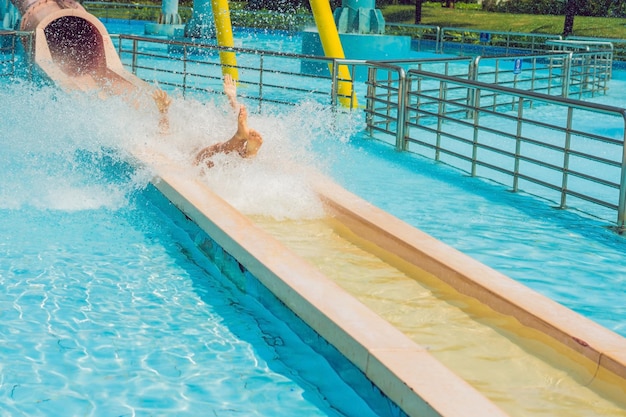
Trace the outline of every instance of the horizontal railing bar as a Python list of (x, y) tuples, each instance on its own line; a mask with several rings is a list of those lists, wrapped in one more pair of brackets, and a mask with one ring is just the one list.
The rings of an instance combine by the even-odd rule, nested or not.
[(428, 77), (481, 89), (497, 92), (507, 93), (509, 95), (522, 97), (528, 99), (532, 99), (551, 104), (564, 105), (580, 109), (592, 109), (597, 112), (605, 114), (619, 114), (624, 115), (626, 121), (626, 109), (604, 104), (589, 102), (582, 102), (566, 98), (555, 96), (551, 96), (524, 90), (519, 90), (504, 86), (496, 86), (478, 81), (464, 80), (457, 78), (425, 71), (413, 70), (409, 70), (407, 75), (418, 75)]

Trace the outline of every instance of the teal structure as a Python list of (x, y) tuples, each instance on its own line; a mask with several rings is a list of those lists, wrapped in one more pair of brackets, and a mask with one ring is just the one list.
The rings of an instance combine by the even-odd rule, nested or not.
[[(411, 50), (411, 38), (407, 36), (397, 36), (385, 35), (385, 22), (381, 11), (375, 8), (375, 0), (342, 0), (342, 6), (333, 12), (334, 19), (336, 24), (344, 54), (346, 59), (378, 60), (406, 58)], [(302, 32), (302, 53), (308, 55), (325, 56), (318, 31), (312, 29)], [(300, 67), (303, 72), (313, 74), (328, 73), (328, 65), (319, 63), (303, 62)], [(365, 74), (355, 74), (354, 79), (364, 79)]]
[(342, 0), (342, 6), (336, 9), (333, 13), (334, 19), (339, 33), (377, 34), (384, 34), (385, 30), (385, 22), (381, 11), (375, 8), (375, 0)]
[(212, 7), (210, 0), (194, 0), (193, 5), (193, 13), (191, 18), (184, 28), (184, 35), (180, 33), (177, 33), (178, 36), (182, 35), (187, 38), (199, 38), (203, 39), (210, 38), (215, 38), (216, 32)]
[(184, 27), (182, 20), (178, 12), (178, 0), (162, 0), (161, 12), (157, 22), (153, 22), (145, 24), (144, 32), (149, 35), (154, 35), (173, 36), (176, 30), (179, 30)]
[(19, 12), (10, 0), (0, 0), (0, 30), (18, 30), (21, 18)]

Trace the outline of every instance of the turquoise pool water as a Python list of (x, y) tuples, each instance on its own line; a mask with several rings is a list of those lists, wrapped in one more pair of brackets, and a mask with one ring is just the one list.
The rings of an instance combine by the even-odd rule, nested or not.
[[(622, 301), (626, 288), (626, 239), (609, 230), (610, 223), (576, 212), (553, 209), (553, 203), (523, 193), (513, 194), (508, 188), (489, 181), (469, 177), (463, 172), (418, 156), (398, 153), (389, 145), (371, 140), (359, 128), (362, 122), (360, 114), (337, 121), (328, 117), (323, 109), (311, 108), (311, 104), (284, 111), (280, 125), (271, 117), (259, 117), (255, 122), (267, 131), (279, 127), (282, 131), (265, 142), (269, 153), (279, 153), (284, 145), (299, 158), (302, 154), (293, 148), (293, 142), (306, 147), (318, 156), (298, 160), (325, 171), (345, 187), (391, 213), (482, 262), (626, 337), (626, 307)], [(257, 45), (264, 49), (298, 52), (299, 40), (297, 36), (279, 37), (256, 32), (242, 33), (238, 38), (247, 46)], [(626, 108), (626, 72), (615, 70), (608, 94), (591, 99), (597, 102)], [(246, 212), (255, 210), (234, 195), (230, 200)], [(593, 119), (576, 122), (594, 125)], [(289, 193), (285, 192), (283, 198), (291, 200)], [(272, 159), (262, 156), (263, 163)]]
[[(179, 415), (195, 415), (208, 408), (225, 414), (294, 415), (376, 414), (333, 373), (316, 373), (328, 365), (305, 344), (272, 315), (224, 281), (175, 224), (145, 187), (150, 173), (118, 163), (132, 143), (145, 143), (156, 128), (151, 116), (122, 111), (120, 103), (110, 102), (103, 108), (89, 100), (14, 85), (1, 94), (3, 115), (0, 131), (7, 151), (3, 153), (1, 214), (3, 258), (0, 273), (3, 284), (2, 367), (2, 406), (7, 413), (27, 415), (73, 414), (126, 415), (163, 410)], [(548, 203), (505, 189), (419, 157), (397, 153), (389, 146), (368, 140), (358, 130), (360, 116), (348, 117), (338, 126), (328, 109), (309, 103), (268, 116), (253, 116), (251, 121), (266, 135), (264, 151), (253, 164), (231, 164), (215, 172), (213, 186), (234, 205), (247, 213), (280, 217), (316, 216), (318, 208), (306, 185), (306, 167), (324, 170), (347, 188), (436, 237), (625, 336), (626, 310), (621, 300), (626, 284), (623, 238), (605, 229), (606, 223), (551, 208)], [(192, 135), (174, 134), (176, 156), (183, 157), (219, 110), (193, 103), (173, 106), (174, 130)], [(297, 39), (261, 39), (281, 46), (297, 44)], [(218, 126), (216, 135), (227, 131), (229, 126)], [(193, 143), (181, 143), (184, 136)]]
[(398, 153), (386, 144), (354, 138), (332, 169), (333, 176), (345, 187), (391, 213), (478, 260), (620, 334), (626, 336), (626, 307), (622, 301), (626, 290), (626, 242), (624, 238), (607, 229), (607, 224), (566, 211), (556, 210), (548, 203), (523, 194), (513, 194), (505, 187), (475, 178), (468, 177), (458, 171), (419, 157)]
[[(23, 84), (0, 85), (0, 140), (3, 148), (0, 161), (0, 415), (83, 415), (106, 416), (154, 415), (338, 416), (401, 415), (398, 409), (373, 395), (366, 402), (355, 390), (372, 391), (372, 386), (328, 346), (312, 343), (311, 331), (266, 297), (269, 310), (253, 298), (241, 293), (199, 252), (177, 213), (147, 183), (151, 173), (127, 164), (129, 147), (153, 134), (153, 119), (130, 114), (127, 104), (66, 95), (51, 88), (34, 88)], [(359, 383), (349, 386), (343, 379)]]

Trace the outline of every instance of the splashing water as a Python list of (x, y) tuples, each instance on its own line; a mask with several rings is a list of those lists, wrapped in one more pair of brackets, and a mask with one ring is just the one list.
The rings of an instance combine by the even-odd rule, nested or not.
[(125, 165), (130, 147), (149, 133), (148, 117), (140, 112), (134, 112), (141, 117), (133, 117), (128, 105), (121, 100), (98, 100), (86, 95), (69, 95), (51, 87), (37, 88), (24, 84), (14, 84), (0, 89), (0, 100), (3, 104), (2, 118), (0, 122), (3, 150), (0, 160), (2, 171), (0, 178), (0, 208), (18, 208), (28, 206), (44, 209), (79, 210), (103, 207), (114, 208), (124, 205), (129, 192), (146, 184), (149, 178), (141, 169), (132, 170)]
[[(336, 114), (318, 103), (308, 102), (286, 110), (275, 110), (263, 115), (250, 114), (249, 126), (260, 132), (264, 139), (263, 146), (254, 159), (243, 159), (235, 154), (219, 154), (212, 157), (213, 167), (199, 166), (194, 175), (198, 175), (219, 195), (244, 214), (266, 216), (278, 219), (316, 218), (324, 214), (321, 203), (311, 186), (311, 177), (328, 168), (328, 157), (323, 160), (313, 149), (326, 141), (347, 141), (356, 128), (356, 117), (348, 114)], [(172, 106), (171, 112), (170, 135), (161, 139), (158, 145), (164, 153), (183, 163), (189, 163), (199, 149), (230, 138), (236, 132), (236, 114), (223, 103), (201, 103), (189, 100), (184, 101), (178, 100)]]
[(353, 116), (337, 114), (316, 103), (304, 103), (294, 108), (270, 111), (265, 115), (250, 114), (249, 125), (263, 134), (264, 144), (256, 158), (248, 160), (231, 154), (214, 156), (215, 167), (211, 169), (193, 166), (191, 162), (198, 149), (230, 138), (236, 130), (236, 114), (220, 99), (204, 103), (175, 97), (170, 113), (170, 134), (159, 135), (156, 109), (151, 101), (145, 100), (136, 108), (119, 98), (101, 100), (87, 94), (69, 94), (52, 87), (36, 88), (24, 83), (3, 86), (0, 90), (0, 100), (4, 104), (0, 128), (4, 149), (1, 158), (3, 174), (0, 178), (0, 208), (17, 208), (28, 206), (44, 209), (77, 210), (101, 208), (117, 208), (125, 205), (133, 192), (146, 186), (154, 174), (148, 168), (132, 163), (132, 151), (143, 146), (157, 149), (179, 163), (190, 167), (190, 175), (199, 175), (216, 193), (245, 214), (264, 215), (279, 219), (287, 218), (316, 217), (323, 214), (321, 205), (310, 185), (311, 174), (328, 166), (313, 150), (314, 144), (322, 144), (326, 141), (346, 141), (353, 132), (356, 124)]

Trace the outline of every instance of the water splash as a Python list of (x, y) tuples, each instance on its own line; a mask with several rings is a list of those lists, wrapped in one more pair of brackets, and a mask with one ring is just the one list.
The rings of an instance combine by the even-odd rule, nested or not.
[(181, 164), (189, 166), (191, 175), (199, 175), (216, 193), (245, 214), (269, 216), (278, 219), (311, 218), (323, 215), (322, 206), (311, 186), (311, 176), (320, 171), (324, 172), (329, 163), (328, 156), (320, 157), (315, 148), (324, 147), (326, 143), (346, 142), (356, 129), (356, 118), (350, 114), (332, 111), (319, 103), (307, 102), (292, 108), (272, 109), (262, 115), (250, 114), (249, 125), (263, 134), (264, 144), (256, 159), (244, 160), (235, 155), (218, 155), (214, 157), (215, 166), (211, 169), (196, 167), (192, 164), (195, 153), (201, 148), (230, 138), (236, 130), (236, 115), (220, 97), (206, 103), (174, 96), (170, 112), (170, 134), (159, 135), (156, 109), (148, 97), (136, 107), (118, 98), (102, 100), (84, 93), (68, 94), (52, 87), (37, 88), (25, 83), (0, 86), (0, 99), (4, 105), (0, 128), (3, 147), (0, 183), (0, 208), (17, 208), (31, 206), (43, 209), (74, 210), (123, 207), (135, 190), (145, 187), (153, 176), (148, 168), (134, 163), (131, 153), (139, 147), (155, 148)]
[(3, 151), (0, 157), (0, 208), (16, 209), (27, 206), (43, 209), (78, 210), (101, 208), (116, 208), (126, 204), (128, 195), (136, 189), (146, 185), (149, 177), (140, 170), (132, 169), (127, 165), (130, 147), (146, 138), (155, 125), (147, 111), (129, 111), (130, 105), (120, 100), (112, 99), (104, 101), (84, 94), (70, 95), (51, 87), (38, 88), (25, 83), (0, 86), (0, 101), (4, 104), (0, 122), (0, 135)]

